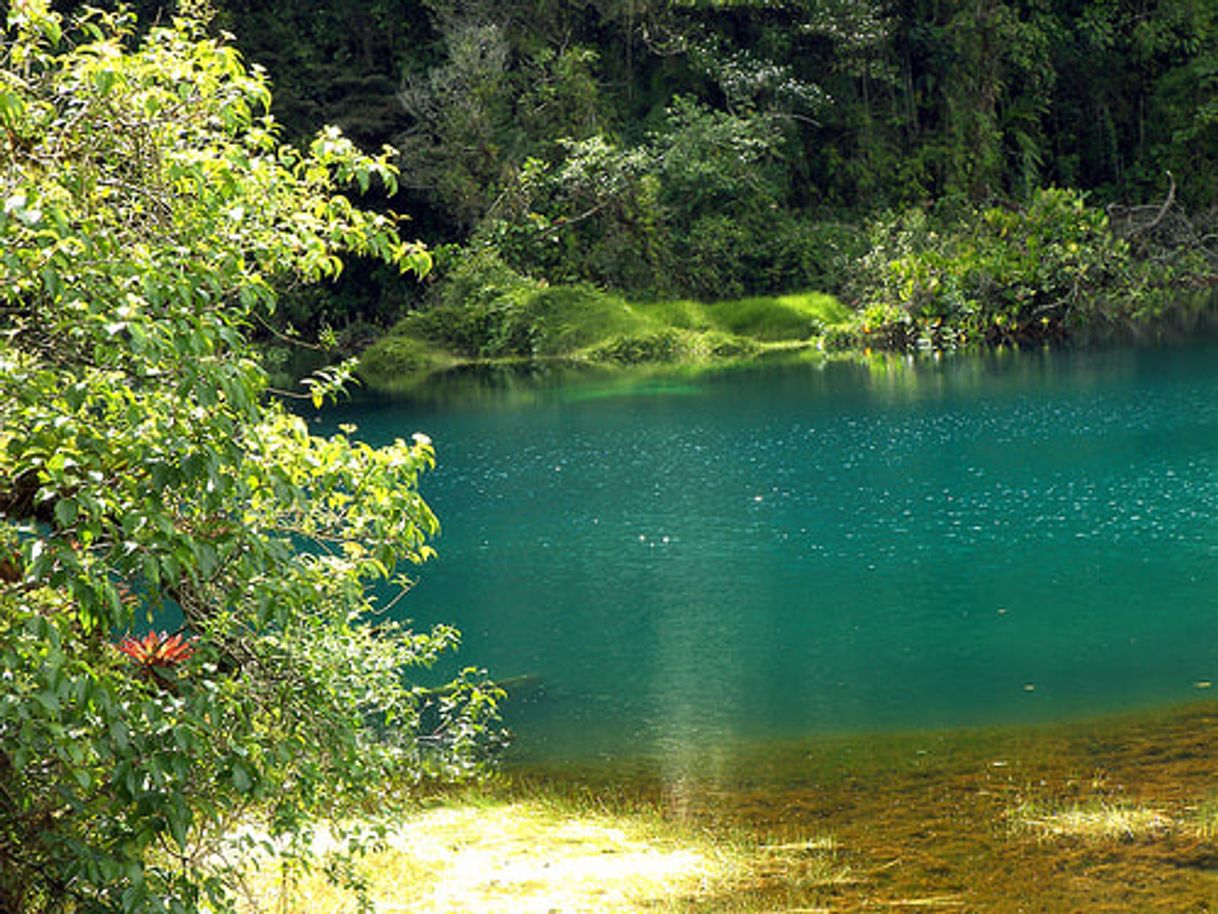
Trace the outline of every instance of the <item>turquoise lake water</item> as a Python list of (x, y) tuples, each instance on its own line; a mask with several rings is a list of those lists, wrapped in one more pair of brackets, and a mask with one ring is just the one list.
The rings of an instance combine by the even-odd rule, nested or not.
[(1008, 354), (886, 363), (886, 367), (786, 365), (671, 379), (455, 385), (441, 400), (356, 402), (326, 415), (324, 422), (353, 421), (372, 444), (425, 431), (436, 443), (440, 465), (421, 485), (443, 525), (437, 560), (418, 570), (419, 584), (401, 605), (415, 622), (450, 621), (465, 632), (460, 662), (488, 667), (497, 677), (535, 677), (505, 709), (523, 760), (657, 758), (677, 769), (742, 744), (815, 735), (1061, 720), (1213, 697), (1218, 681), (1218, 347)]

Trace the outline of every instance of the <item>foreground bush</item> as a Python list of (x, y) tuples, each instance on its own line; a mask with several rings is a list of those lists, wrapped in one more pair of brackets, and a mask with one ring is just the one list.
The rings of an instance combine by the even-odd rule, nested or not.
[[(341, 189), (395, 180), (387, 159), (362, 156), (335, 131), (324, 132), (305, 152), (278, 143), (265, 82), (192, 22), (154, 28), (136, 44), (131, 21), (94, 12), (66, 32), (43, 0), (18, 0), (11, 7), (0, 57), (0, 504), (0, 910), (7, 912), (182, 912), (229, 909), (245, 842), (267, 838), (306, 856), (310, 824), (319, 816), (360, 816), (387, 779), (462, 774), (474, 767), (496, 694), (465, 676), (441, 690), (417, 689), (407, 677), (456, 642), (452, 628), (415, 633), (376, 619), (369, 586), (393, 577), (399, 563), (425, 561), (437, 523), (416, 485), (434, 457), (426, 437), (373, 450), (345, 434), (323, 439), (271, 397), (246, 334), (285, 284), (334, 276), (346, 250), (422, 273), (429, 264), (424, 250), (399, 238), (392, 218), (360, 211)], [(318, 405), (343, 378), (336, 372), (309, 382)], [(152, 625), (155, 632), (115, 645), (116, 636)]]

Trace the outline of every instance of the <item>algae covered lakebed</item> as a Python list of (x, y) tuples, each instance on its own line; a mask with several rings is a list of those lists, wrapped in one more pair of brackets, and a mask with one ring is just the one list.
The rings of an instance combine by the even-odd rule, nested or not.
[(692, 833), (749, 836), (748, 877), (729, 884), (719, 896), (688, 900), (688, 911), (803, 911), (956, 910), (986, 912), (1200, 912), (1218, 908), (1218, 742), (1218, 705), (1203, 700), (1158, 712), (1099, 718), (1066, 724), (861, 735), (761, 746), (722, 762), (717, 774), (672, 781), (659, 772), (638, 770), (627, 780), (610, 769), (552, 770), (545, 776), (551, 790), (566, 777), (592, 792), (631, 789), (650, 797)]

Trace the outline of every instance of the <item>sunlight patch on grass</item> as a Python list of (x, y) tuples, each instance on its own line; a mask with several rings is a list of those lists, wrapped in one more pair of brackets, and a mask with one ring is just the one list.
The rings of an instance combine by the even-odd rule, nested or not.
[(704, 848), (683, 847), (646, 839), (607, 819), (564, 819), (542, 806), (519, 802), (492, 809), (437, 809), (404, 826), (394, 842), (397, 848), (412, 855), (435, 874), (428, 903), (417, 911), (486, 911), (510, 909), (521, 911), (581, 910), (628, 911), (698, 890), (715, 872), (718, 864)]
[[(772, 911), (777, 900), (785, 911), (856, 880), (849, 867), (838, 861), (836, 840), (827, 835), (760, 842), (733, 834), (711, 834), (673, 821), (652, 807), (614, 808), (611, 802), (549, 795), (499, 798), (471, 793), (413, 813), (388, 835), (384, 846), (362, 858), (355, 871), (376, 911), (386, 914), (512, 914), (664, 912)], [(266, 858), (249, 881), (254, 893), (247, 912), (275, 911), (283, 914), (355, 911), (357, 895), (328, 881), (322, 868), (285, 881), (276, 860)], [(314, 848), (322, 854), (336, 847), (323, 829)]]
[(1044, 838), (1077, 838), (1096, 841), (1133, 840), (1153, 837), (1170, 831), (1174, 824), (1171, 818), (1157, 810), (1125, 803), (1098, 800), (1080, 804), (1076, 803), (1064, 806), (1026, 800), (1013, 810), (1010, 818), (1017, 829), (1030, 831)]
[[(733, 878), (741, 867), (732, 854), (698, 839), (681, 840), (662, 829), (651, 835), (646, 823), (606, 814), (571, 813), (540, 802), (516, 802), (447, 806), (417, 813), (390, 834), (386, 848), (367, 857), (360, 867), (377, 910), (394, 914), (478, 914), (482, 912), (545, 912), (675, 910), (685, 901)], [(258, 891), (268, 907), (293, 912), (348, 909), (352, 899), (318, 873), (304, 877), (288, 890), (269, 876)]]

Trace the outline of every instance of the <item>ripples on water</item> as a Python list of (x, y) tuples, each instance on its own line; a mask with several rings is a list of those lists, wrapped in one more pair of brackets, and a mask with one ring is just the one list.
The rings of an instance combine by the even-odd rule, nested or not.
[(731, 743), (820, 733), (1053, 719), (1188, 699), (1201, 681), (1218, 680), (1218, 431), (1218, 349), (1043, 354), (873, 367), (799, 365), (640, 385), (533, 388), (526, 401), (485, 395), (474, 405), (362, 404), (327, 419), (359, 422), (362, 436), (376, 443), (422, 430), (434, 437), (441, 466), (423, 485), (443, 524), (439, 554), (407, 601), (413, 619), (454, 621), (466, 634), (462, 658), (504, 676), (537, 675), (545, 686), (509, 710), (523, 757), (655, 755), (676, 766), (701, 762)]

